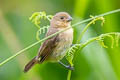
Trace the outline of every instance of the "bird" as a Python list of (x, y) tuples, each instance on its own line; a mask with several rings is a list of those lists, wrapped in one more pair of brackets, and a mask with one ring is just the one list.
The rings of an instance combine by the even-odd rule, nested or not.
[[(52, 62), (58, 62), (67, 68), (72, 69), (73, 69), (72, 67), (68, 65), (68, 66), (61, 62), (60, 59), (61, 61), (66, 54), (66, 51), (69, 49), (72, 44), (73, 38), (73, 31), (72, 26), (71, 28), (54, 36), (44, 41), (41, 45), (38, 51), (37, 57), (36, 55), (30, 62), (27, 62), (29, 63), (25, 66), (24, 71), (24, 72), (28, 72), (35, 64), (41, 64), (45, 61)], [(56, 13), (53, 17), (50, 22), (50, 27), (49, 27), (47, 32), (45, 36), (46, 37), (51, 35), (59, 31), (71, 26), (72, 17), (66, 12), (60, 12)]]

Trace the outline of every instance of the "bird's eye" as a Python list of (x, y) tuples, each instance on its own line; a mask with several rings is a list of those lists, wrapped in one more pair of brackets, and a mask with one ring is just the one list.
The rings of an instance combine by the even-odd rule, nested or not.
[(61, 18), (60, 16), (60, 19), (64, 19), (63, 15)]

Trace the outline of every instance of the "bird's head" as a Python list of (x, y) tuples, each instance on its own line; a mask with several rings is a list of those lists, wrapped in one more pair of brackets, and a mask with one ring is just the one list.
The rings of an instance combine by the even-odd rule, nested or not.
[(56, 14), (52, 19), (50, 23), (51, 26), (54, 27), (63, 28), (67, 27), (71, 24), (72, 18), (68, 13), (64, 12), (58, 12), (60, 13), (56, 13)]

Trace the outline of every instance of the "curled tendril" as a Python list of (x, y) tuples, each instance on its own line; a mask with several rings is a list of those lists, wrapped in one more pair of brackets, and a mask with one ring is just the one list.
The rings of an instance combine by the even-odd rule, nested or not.
[(116, 46), (117, 48), (119, 45), (120, 33), (116, 33), (118, 34), (115, 34)]
[(39, 40), (40, 40), (39, 35), (46, 32), (50, 26), (48, 25), (46, 26), (44, 26), (37, 31), (36, 34), (36, 39)]
[[(109, 34), (111, 33), (107, 34), (104, 34), (100, 35), (98, 39), (97, 39), (103, 47), (107, 48), (109, 47), (105, 45), (104, 42), (104, 38), (107, 37), (111, 39), (111, 49), (112, 47), (113, 49), (115, 42), (117, 47), (118, 46), (120, 37), (120, 33), (116, 33), (118, 32), (114, 33), (116, 32), (113, 33)], [(115, 35), (115, 38), (112, 36)]]
[(104, 40), (102, 38), (98, 40), (102, 47), (103, 46), (104, 48), (108, 48), (109, 47), (104, 44)]
[(100, 20), (102, 21), (101, 26), (104, 26), (102, 25), (106, 22), (105, 21), (104, 17), (93, 18), (95, 17), (91, 15), (89, 16), (94, 19), (91, 21), (94, 25), (95, 23), (95, 21)]
[(81, 49), (82, 44), (75, 44), (71, 47), (70, 47), (67, 53), (66, 58), (69, 62), (71, 65), (72, 66), (73, 66), (72, 59), (73, 61), (74, 54), (75, 52)]
[(111, 40), (111, 48), (115, 47), (114, 46), (114, 41), (115, 41), (112, 35), (108, 35), (105, 37), (109, 37)]
[(36, 39), (39, 40), (40, 40), (39, 35), (46, 32), (48, 29), (49, 25), (45, 26), (44, 25), (41, 29), (40, 25), (41, 21), (40, 23), (41, 19), (50, 21), (51, 20), (53, 16), (51, 15), (46, 15), (46, 13), (44, 12), (36, 12), (34, 13), (33, 13), (31, 17), (28, 19), (30, 20), (35, 24), (38, 29), (38, 31), (36, 33)]
[[(103, 45), (104, 48), (108, 48), (108, 46), (104, 44), (104, 40), (106, 37), (111, 39), (111, 48), (113, 48), (116, 41), (116, 45), (117, 47), (120, 39), (120, 33), (116, 32), (112, 32), (112, 33), (101, 34), (100, 36), (96, 37), (90, 39), (84, 43), (79, 44), (75, 44), (71, 47), (69, 49), (67, 53), (66, 58), (72, 66), (74, 64), (72, 62), (74, 55), (75, 52), (80, 50), (88, 44), (94, 41), (99, 41), (102, 47)], [(115, 38), (113, 37), (115, 34)]]

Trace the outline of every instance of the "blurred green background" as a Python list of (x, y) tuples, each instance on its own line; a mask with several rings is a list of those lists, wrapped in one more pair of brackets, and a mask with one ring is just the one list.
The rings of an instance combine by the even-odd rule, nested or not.
[[(11, 56), (22, 49), (37, 41), (35, 37), (37, 29), (34, 24), (30, 22), (28, 18), (33, 14), (31, 13), (42, 11), (46, 11), (47, 14), (51, 14), (53, 15), (57, 12), (64, 11), (68, 12), (74, 19), (72, 24), (73, 24), (82, 20), (85, 19), (89, 18), (90, 15), (95, 15), (103, 13), (112, 10), (120, 8), (120, 0), (0, 0), (0, 62), (1, 62), (10, 56)], [(75, 69), (72, 73), (71, 80), (120, 80), (120, 46), (118, 47), (114, 46), (114, 48), (110, 48), (106, 49), (101, 47), (97, 42), (94, 42), (86, 47), (80, 52), (82, 53), (76, 53), (78, 56), (75, 58), (74, 63)], [(67, 70), (57, 63), (44, 63), (40, 65), (37, 65), (27, 73), (24, 73), (23, 70), (26, 63), (34, 56), (35, 56), (40, 46), (40, 44), (38, 44), (15, 58), (6, 64), (1, 67), (0, 68), (0, 80), (66, 80), (68, 70)], [(100, 26), (100, 21), (98, 21), (95, 25), (91, 25), (91, 26), (85, 34), (85, 35), (82, 40), (83, 41), (84, 41), (92, 37), (97, 36), (103, 33), (110, 32), (120, 32), (120, 13), (114, 13), (116, 14), (109, 15), (105, 17), (106, 21), (103, 27)], [(86, 24), (79, 25), (74, 28), (74, 42), (72, 43), (75, 43), (81, 31), (85, 26), (88, 23), (84, 23)], [(108, 40), (108, 44), (111, 44), (110, 40)]]

